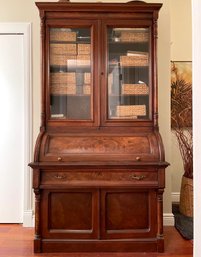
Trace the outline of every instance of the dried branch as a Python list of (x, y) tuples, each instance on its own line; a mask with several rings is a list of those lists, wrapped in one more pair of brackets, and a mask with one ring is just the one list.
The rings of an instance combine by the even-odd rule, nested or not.
[(175, 76), (175, 80), (171, 82), (171, 120), (173, 132), (177, 139), (184, 166), (184, 176), (189, 178), (193, 178), (193, 145), (192, 122), (192, 84), (185, 81), (179, 77), (178, 72), (176, 67), (173, 62), (172, 72), (173, 72)]

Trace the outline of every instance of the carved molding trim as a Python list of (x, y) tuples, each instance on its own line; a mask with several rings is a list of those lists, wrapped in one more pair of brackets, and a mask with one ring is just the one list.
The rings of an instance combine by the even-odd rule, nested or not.
[(154, 19), (153, 22), (153, 29), (154, 27), (153, 31), (154, 37), (156, 40), (158, 37), (158, 32), (157, 19)]
[(40, 201), (41, 199), (40, 190), (34, 190), (35, 196), (35, 239), (40, 239)]
[(154, 127), (157, 127), (158, 129), (158, 112), (155, 112), (154, 115)]

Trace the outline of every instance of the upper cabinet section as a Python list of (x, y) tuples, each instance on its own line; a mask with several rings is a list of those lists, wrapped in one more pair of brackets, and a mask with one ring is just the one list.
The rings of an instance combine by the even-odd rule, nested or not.
[(135, 1), (123, 4), (110, 3), (71, 3), (67, 2), (47, 3), (36, 3), (40, 11), (41, 21), (42, 63), (42, 105), (42, 126), (57, 129), (61, 126), (66, 129), (76, 127), (129, 127), (157, 127), (157, 70), (156, 53), (157, 25), (158, 12), (162, 4), (148, 4), (141, 1)]

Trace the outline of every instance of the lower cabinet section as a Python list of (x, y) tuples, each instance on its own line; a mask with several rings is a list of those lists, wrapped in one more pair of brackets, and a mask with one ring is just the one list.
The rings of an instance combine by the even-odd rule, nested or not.
[(40, 223), (40, 230), (41, 234), (35, 239), (35, 252), (49, 252), (98, 251), (104, 251), (108, 252), (115, 251), (161, 251), (163, 247), (163, 238), (157, 238), (158, 223), (157, 216), (157, 189), (149, 188), (151, 189), (115, 188), (98, 188), (80, 189), (78, 188), (64, 189), (45, 189), (41, 190), (40, 213), (41, 218)]

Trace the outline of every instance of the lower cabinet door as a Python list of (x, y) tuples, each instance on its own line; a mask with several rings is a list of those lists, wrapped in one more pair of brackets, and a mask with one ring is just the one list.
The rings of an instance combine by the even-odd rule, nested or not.
[(86, 190), (82, 189), (58, 190), (43, 190), (41, 197), (41, 232), (43, 238), (56, 239), (88, 239), (97, 238), (98, 235), (99, 223), (98, 207), (99, 199), (98, 190), (92, 189)]
[(120, 239), (143, 238), (147, 238), (156, 237), (157, 231), (157, 197), (155, 189), (105, 189), (101, 191), (101, 239)]

